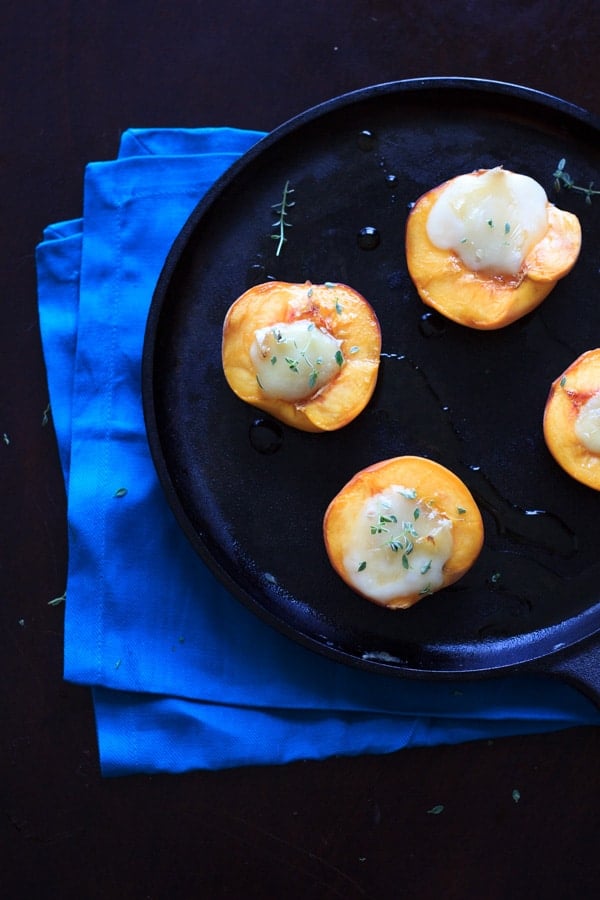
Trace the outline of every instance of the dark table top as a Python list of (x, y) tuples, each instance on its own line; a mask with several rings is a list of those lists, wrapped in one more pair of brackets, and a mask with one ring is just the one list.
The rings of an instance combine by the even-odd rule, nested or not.
[[(65, 498), (53, 431), (36, 427), (48, 398), (37, 314), (34, 249), (46, 224), (80, 216), (83, 169), (87, 161), (114, 158), (121, 133), (130, 126), (223, 125), (269, 130), (319, 102), (366, 85), (419, 76), (472, 76), (523, 84), (600, 113), (597, 55), (600, 19), (597, 0), (492, 3), (384, 0), (304, 0), (296, 5), (268, 0), (90, 2), (11, 0), (3, 5), (0, 54), (3, 283), (0, 307), (0, 432), (9, 433), (19, 450), (0, 459), (1, 523), (0, 575), (2, 662), (0, 717), (2, 725), (0, 858), (3, 884), (9, 897), (110, 898), (214, 897), (417, 898), (590, 897), (600, 874), (597, 839), (600, 822), (600, 730), (591, 728), (362, 757), (185, 775), (102, 779), (99, 773), (90, 693), (62, 680), (62, 610), (47, 603), (64, 591), (67, 557)], [(425, 814), (442, 797), (444, 815)], [(514, 787), (522, 794), (518, 805), (510, 797)]]

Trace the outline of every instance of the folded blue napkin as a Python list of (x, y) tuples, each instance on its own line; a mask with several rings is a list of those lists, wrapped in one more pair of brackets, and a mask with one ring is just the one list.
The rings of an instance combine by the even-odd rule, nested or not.
[(92, 688), (102, 773), (108, 775), (213, 769), (251, 764), (278, 764), (302, 758), (321, 758), (336, 754), (385, 753), (402, 748), (551, 730), (582, 724), (600, 724), (600, 711), (577, 691), (558, 681), (522, 676), (480, 681), (430, 683), (393, 678), (351, 668), (309, 651), (264, 624), (227, 593), (193, 551), (175, 521), (158, 484), (146, 441), (141, 401), (140, 366), (146, 317), (156, 281), (172, 241), (197, 202), (218, 176), (264, 135), (259, 132), (226, 128), (130, 130), (123, 134), (117, 160), (89, 164), (85, 172), (83, 218), (47, 227), (37, 251), (40, 321), (52, 410), (68, 497), (69, 554), (65, 618), (64, 677)]

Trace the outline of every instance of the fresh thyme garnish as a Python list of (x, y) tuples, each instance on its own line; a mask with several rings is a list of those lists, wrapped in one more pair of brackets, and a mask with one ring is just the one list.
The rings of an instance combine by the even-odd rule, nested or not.
[(559, 162), (553, 175), (554, 181), (554, 191), (559, 192), (562, 188), (585, 194), (585, 203), (590, 204), (592, 196), (600, 194), (600, 190), (592, 190), (594, 182), (590, 182), (588, 187), (575, 184), (574, 179), (565, 171), (566, 159), (562, 158)]
[(123, 487), (120, 487), (113, 495), (114, 498), (120, 498), (124, 497), (128, 493), (127, 488)]
[(358, 572), (361, 572), (365, 570), (367, 566), (367, 562), (365, 561), (361, 561), (357, 569)]
[(564, 388), (566, 384), (566, 380), (567, 382), (566, 376), (563, 376), (560, 380), (560, 387)]
[(386, 526), (389, 524), (394, 524), (398, 521), (396, 516), (392, 514), (388, 516), (380, 514), (376, 525), (370, 525), (370, 531), (372, 535), (377, 534), (386, 533), (390, 530)]
[(48, 403), (42, 414), (42, 427), (44, 427), (48, 424), (51, 407), (50, 403)]
[(271, 235), (273, 240), (277, 241), (276, 256), (280, 255), (283, 245), (288, 240), (284, 233), (287, 228), (292, 227), (291, 223), (287, 221), (288, 210), (295, 205), (295, 201), (289, 200), (290, 195), (294, 193), (294, 189), (289, 187), (289, 179), (285, 183), (281, 201), (271, 207), (278, 213), (278, 220), (271, 225), (277, 231)]
[[(279, 359), (283, 360), (289, 371), (300, 376), (307, 376), (309, 389), (313, 391), (317, 386), (325, 361), (322, 354), (313, 359), (309, 352), (312, 336), (316, 327), (313, 321), (307, 323), (306, 330), (309, 335), (304, 346), (300, 346), (297, 340), (292, 337), (287, 337), (280, 329), (275, 327), (270, 330), (276, 344), (283, 344), (290, 355), (279, 356), (275, 353), (271, 354), (269, 359), (271, 366), (275, 366)], [(341, 367), (345, 361), (342, 351), (338, 349), (333, 358), (337, 365)], [(256, 377), (259, 388), (266, 390), (257, 373)]]
[[(387, 514), (380, 514), (377, 519), (376, 523), (370, 526), (370, 531), (371, 535), (387, 534), (392, 535), (381, 546), (388, 547), (393, 553), (397, 553), (401, 552), (401, 561), (404, 569), (409, 569), (409, 555), (414, 551), (414, 545), (413, 540), (418, 540), (419, 536), (418, 532), (412, 522), (406, 521), (400, 522), (400, 531), (393, 530), (388, 526), (399, 525), (396, 514), (391, 513)], [(415, 509), (414, 516), (415, 520), (419, 517)]]
[(53, 606), (57, 606), (65, 602), (66, 600), (66, 590), (62, 595), (55, 598), (49, 601), (48, 600), (48, 605)]

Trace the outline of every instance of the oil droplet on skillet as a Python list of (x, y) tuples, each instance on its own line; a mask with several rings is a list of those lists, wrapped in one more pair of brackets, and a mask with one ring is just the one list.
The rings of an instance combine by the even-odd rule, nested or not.
[(380, 235), (378, 230), (372, 226), (365, 226), (358, 231), (357, 239), (358, 245), (361, 249), (368, 250), (372, 250), (379, 246), (380, 242)]
[(358, 145), (360, 149), (364, 151), (368, 151), (372, 150), (375, 145), (375, 138), (372, 132), (367, 129), (363, 129), (358, 136)]
[(438, 337), (444, 334), (446, 330), (446, 325), (444, 319), (437, 312), (426, 312), (421, 316), (419, 324), (419, 329), (424, 337)]
[(263, 418), (257, 418), (251, 424), (249, 430), (249, 437), (251, 445), (256, 451), (264, 455), (270, 455), (278, 451), (283, 443), (283, 429), (277, 421)]
[(247, 273), (247, 283), (249, 287), (251, 287), (259, 284), (266, 280), (266, 271), (264, 265), (260, 263), (254, 263), (249, 266)]

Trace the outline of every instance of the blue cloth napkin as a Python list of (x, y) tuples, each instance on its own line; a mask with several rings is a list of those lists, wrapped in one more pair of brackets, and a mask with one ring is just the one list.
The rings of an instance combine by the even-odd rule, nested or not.
[(101, 766), (104, 775), (167, 772), (285, 762), (340, 754), (383, 753), (405, 748), (600, 723), (600, 711), (567, 684), (530, 676), (461, 683), (409, 681), (352, 669), (301, 647), (260, 621), (227, 593), (199, 559), (178, 527), (160, 489), (147, 446), (141, 404), (140, 366), (146, 317), (156, 280), (173, 239), (204, 192), (235, 160), (263, 136), (261, 132), (221, 128), (128, 130), (122, 137), (117, 160), (89, 164), (85, 172), (83, 218), (48, 226), (37, 250), (40, 321), (52, 409), (68, 498), (69, 554), (65, 618), (64, 675), (67, 680), (92, 687)]

